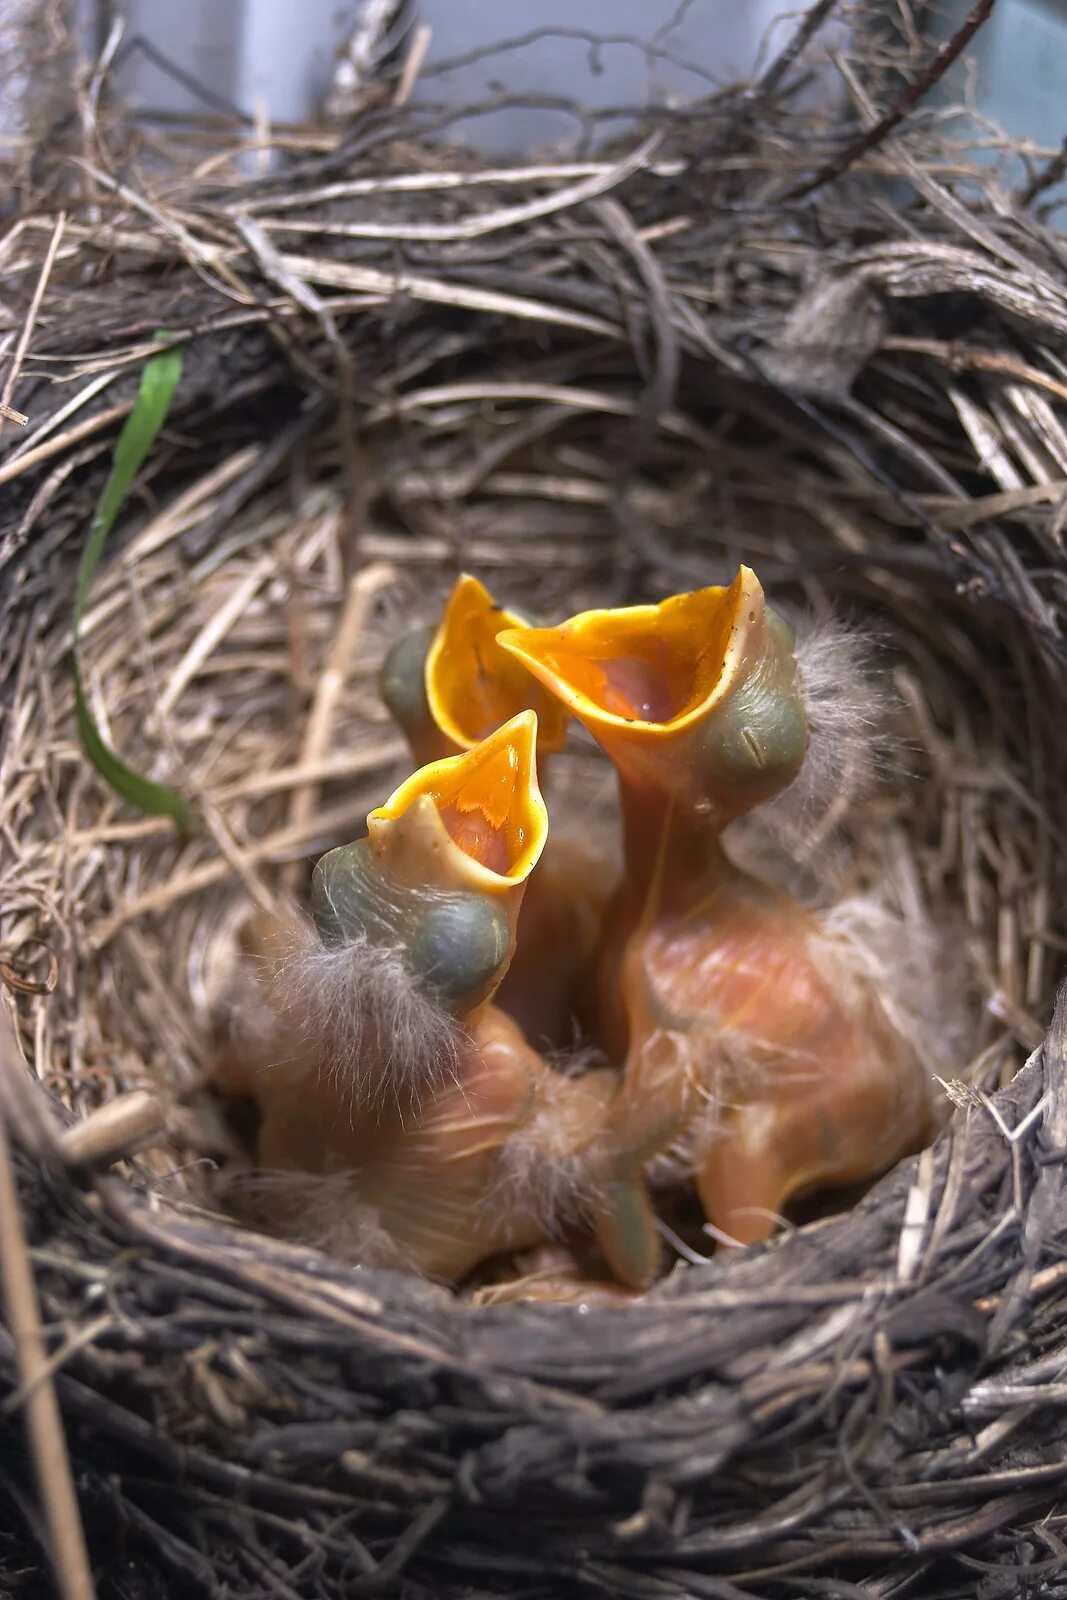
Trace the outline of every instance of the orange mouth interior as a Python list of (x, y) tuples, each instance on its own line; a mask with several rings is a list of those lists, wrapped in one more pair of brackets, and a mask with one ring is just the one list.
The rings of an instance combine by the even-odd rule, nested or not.
[(437, 784), (430, 790), (443, 823), (453, 840), (468, 856), (501, 876), (509, 876), (528, 847), (530, 827), (526, 792), (514, 747), (504, 746), (496, 749), (480, 763), (478, 771), (457, 782)]
[(371, 815), (394, 819), (404, 814), (423, 796), (430, 798), (452, 842), (472, 861), (496, 877), (520, 883), (534, 866), (548, 834), (547, 814), (537, 784), (535, 767), (536, 715), (529, 710), (514, 718), (469, 752), (424, 766), (396, 791), (387, 804)]
[(657, 605), (588, 612), (557, 628), (511, 630), (505, 644), (519, 652), (544, 679), (555, 684), (577, 713), (593, 711), (622, 722), (661, 726), (672, 724), (696, 711), (708, 701), (722, 679), (742, 597), (739, 578), (730, 588), (710, 588), (675, 597)]
[(538, 684), (524, 664), (501, 648), (496, 639), (500, 631), (521, 626), (521, 618), (496, 605), (479, 580), (463, 574), (454, 586), (426, 661), (426, 694), (436, 726), (458, 747), (470, 748), (525, 708), (536, 710), (539, 720), (538, 744), (545, 752), (563, 748), (569, 713)]

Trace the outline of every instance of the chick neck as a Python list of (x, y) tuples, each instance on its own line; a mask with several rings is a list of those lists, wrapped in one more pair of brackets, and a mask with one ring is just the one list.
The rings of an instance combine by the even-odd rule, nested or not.
[(725, 823), (718, 813), (703, 813), (654, 785), (638, 782), (620, 773), (619, 787), (623, 826), (625, 862), (624, 897), (640, 920), (650, 920), (665, 911), (682, 910), (707, 894), (709, 888), (740, 876), (724, 851), (721, 838)]

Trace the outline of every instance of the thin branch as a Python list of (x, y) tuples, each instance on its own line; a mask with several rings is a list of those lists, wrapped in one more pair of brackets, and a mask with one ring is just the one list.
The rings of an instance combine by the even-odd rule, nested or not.
[(115, 57), (112, 70), (117, 72), (133, 54), (139, 53), (193, 96), (219, 114), (249, 128), (254, 127), (254, 117), (239, 106), (216, 93), (163, 52), (148, 38), (140, 33), (129, 38)]
[(601, 51), (606, 47), (625, 47), (637, 50), (650, 61), (663, 61), (702, 79), (717, 90), (721, 85), (716, 75), (698, 62), (630, 33), (602, 34), (586, 29), (552, 25), (534, 27), (525, 33), (489, 43), (462, 54), (435, 62), (424, 73), (425, 78), (443, 76), (462, 68), (483, 63), (499, 55), (525, 49), (548, 40), (564, 40), (587, 45), (590, 71), (600, 71)]
[(1067, 136), (1065, 136), (1058, 152), (1032, 177), (1027, 185), (1017, 196), (1017, 204), (1022, 207), (1028, 207), (1042, 193), (1062, 181), (1067, 174)]
[(394, 107), (401, 107), (407, 104), (423, 66), (432, 40), (432, 31), (427, 24), (419, 24), (413, 32), (393, 101)]
[(746, 91), (742, 98), (744, 102), (762, 101), (773, 95), (819, 29), (836, 7), (838, 0), (818, 0), (807, 11), (787, 44), (759, 80)]
[(858, 160), (881, 144), (946, 73), (993, 11), (995, 0), (978, 0), (964, 22), (933, 56), (927, 66), (903, 92), (891, 108), (871, 127), (867, 129), (806, 181), (786, 192), (782, 202), (793, 202), (807, 197), (826, 184), (839, 178)]

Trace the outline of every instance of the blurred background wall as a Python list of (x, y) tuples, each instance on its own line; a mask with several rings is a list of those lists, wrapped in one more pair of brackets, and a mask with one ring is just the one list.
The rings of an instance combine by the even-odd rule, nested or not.
[[(98, 52), (116, 16), (125, 27), (118, 78), (123, 92), (135, 104), (173, 113), (205, 109), (204, 102), (130, 42), (141, 38), (224, 102), (279, 122), (301, 121), (316, 113), (329, 89), (339, 55), (360, 25), (389, 34), (390, 19), (419, 20), (429, 28), (429, 47), (414, 97), (459, 106), (492, 99), (501, 89), (539, 102), (467, 121), (459, 132), (488, 152), (506, 153), (574, 140), (575, 121), (544, 103), (560, 96), (594, 107), (639, 105), (697, 96), (712, 84), (746, 75), (784, 43), (804, 6), (796, 0), (69, 0), (77, 12), (89, 53)], [(991, 18), (973, 42), (972, 100), (978, 113), (1043, 146), (1058, 147), (1067, 127), (1067, 0), (996, 0)], [(0, 0), (0, 137), (16, 121), (25, 83), (19, 64), (26, 18), (39, 36), (50, 8), (46, 0)], [(974, 0), (911, 0), (905, 10), (933, 39), (949, 33), (968, 12)], [(900, 17), (901, 0), (843, 0), (838, 9), (845, 18)], [(828, 63), (810, 92), (835, 96), (841, 81)], [(523, 35), (529, 42), (473, 61), (471, 55), (488, 44)], [(847, 29), (841, 24), (823, 43), (847, 44)], [(614, 41), (594, 49), (581, 33), (605, 36)]]
[[(404, 13), (430, 28), (429, 47), (414, 97), (463, 107), (495, 97), (504, 85), (510, 95), (573, 99), (592, 107), (640, 105), (697, 96), (716, 84), (748, 74), (762, 56), (782, 45), (795, 23), (780, 18), (790, 0), (626, 0), (423, 0), (402, 7), (385, 0), (366, 0), (364, 17)], [(170, 57), (178, 59), (215, 92), (249, 109), (262, 102), (276, 121), (299, 121), (310, 115), (328, 90), (336, 57), (354, 30), (362, 7), (333, 0), (187, 0), (179, 7), (166, 0), (119, 0), (130, 32), (148, 37)], [(469, 121), (462, 133), (486, 150), (513, 151), (573, 137), (573, 119), (544, 107), (530, 106)], [(125, 84), (142, 101), (177, 109), (191, 108), (192, 98), (148, 60), (130, 62)], [(528, 43), (442, 71), (449, 61), (469, 56), (488, 45), (521, 35)], [(594, 49), (581, 32), (614, 40)]]

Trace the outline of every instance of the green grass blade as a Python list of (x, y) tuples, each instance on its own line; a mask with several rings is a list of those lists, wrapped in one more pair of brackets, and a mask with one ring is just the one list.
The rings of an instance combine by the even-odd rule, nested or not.
[(132, 770), (106, 744), (93, 717), (84, 692), (79, 655), (80, 628), (90, 585), (109, 534), (134, 480), (164, 422), (182, 370), (181, 355), (175, 348), (150, 357), (145, 366), (137, 399), (116, 444), (111, 469), (92, 522), (79, 567), (75, 597), (73, 628), (74, 681), (77, 723), (84, 750), (95, 768), (116, 793), (146, 813), (171, 817), (181, 829), (189, 828), (190, 805), (180, 793)]

